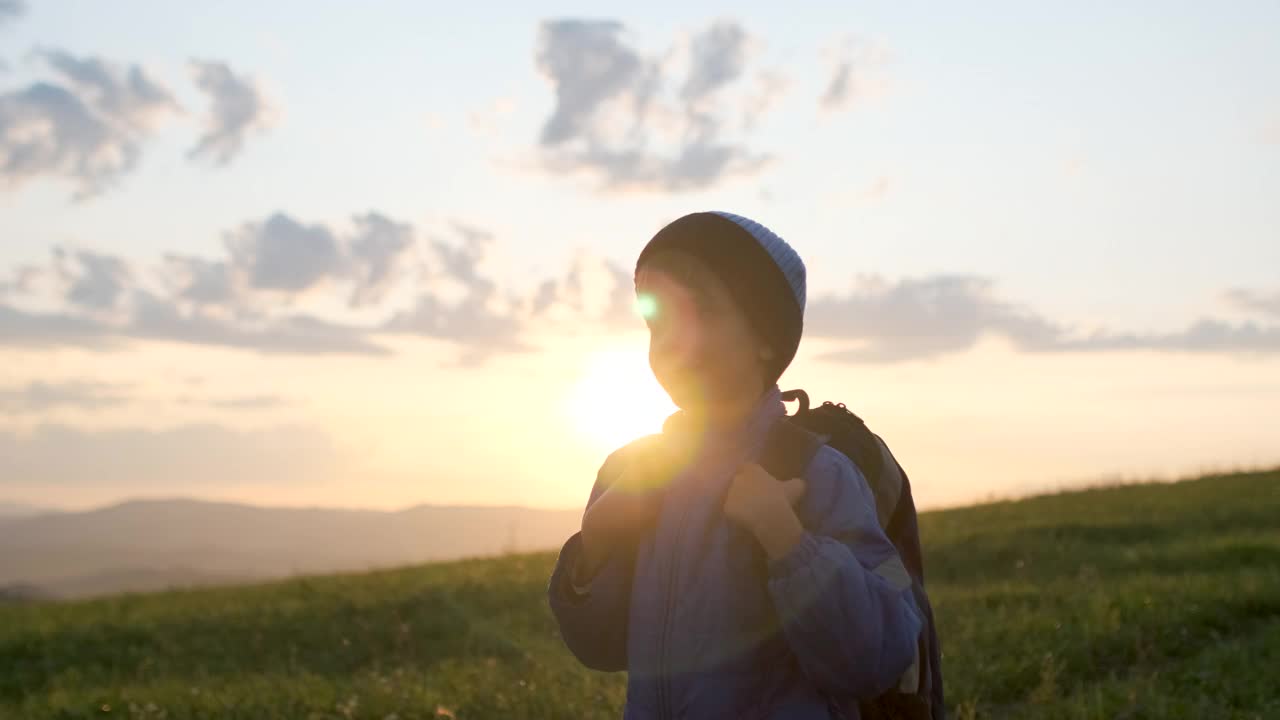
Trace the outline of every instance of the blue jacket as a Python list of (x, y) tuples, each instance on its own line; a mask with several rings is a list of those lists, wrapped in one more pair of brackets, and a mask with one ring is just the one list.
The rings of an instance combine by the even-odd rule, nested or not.
[[(898, 684), (913, 669), (922, 622), (896, 552), (880, 528), (871, 490), (861, 473), (839, 452), (823, 446), (806, 471), (807, 490), (796, 511), (807, 531), (790, 554), (770, 562), (754, 538), (724, 517), (721, 507), (734, 471), (743, 461), (756, 460), (766, 432), (785, 412), (777, 387), (765, 395), (748, 421), (731, 433), (703, 437), (695, 460), (668, 484), (656, 525), (631, 549), (615, 553), (584, 589), (573, 587), (571, 573), (580, 552), (581, 534), (572, 535), (562, 549), (548, 587), (550, 604), (567, 646), (585, 666), (602, 671), (629, 671), (625, 719), (674, 718), (793, 719), (830, 718), (832, 704), (847, 709)], [(587, 505), (600, 496), (619, 468), (606, 460)]]

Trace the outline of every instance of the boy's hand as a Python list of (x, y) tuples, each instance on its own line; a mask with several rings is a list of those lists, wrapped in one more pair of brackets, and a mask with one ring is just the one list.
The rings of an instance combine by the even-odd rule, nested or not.
[(583, 558), (576, 577), (590, 578), (608, 558), (613, 549), (631, 544), (654, 524), (661, 508), (666, 487), (675, 473), (679, 471), (682, 457), (663, 445), (654, 445), (639, 453), (609, 487), (585, 512), (582, 522)]
[(803, 497), (806, 487), (804, 479), (794, 478), (781, 483), (756, 463), (746, 463), (739, 468), (732, 481), (722, 508), (726, 516), (754, 534), (772, 560), (787, 554), (802, 537), (804, 529), (792, 507)]

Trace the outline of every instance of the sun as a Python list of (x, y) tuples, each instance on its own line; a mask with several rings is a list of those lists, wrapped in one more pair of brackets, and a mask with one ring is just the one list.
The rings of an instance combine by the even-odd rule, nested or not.
[(616, 348), (597, 352), (589, 357), (581, 377), (568, 395), (566, 409), (577, 432), (606, 452), (614, 450), (639, 437), (660, 431), (663, 421), (677, 409), (652, 375), (643, 348)]

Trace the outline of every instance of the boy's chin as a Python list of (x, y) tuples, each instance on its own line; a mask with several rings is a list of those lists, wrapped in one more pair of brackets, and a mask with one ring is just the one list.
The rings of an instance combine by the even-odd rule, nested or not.
[(690, 413), (696, 413), (706, 406), (706, 397), (703, 387), (699, 384), (689, 380), (674, 381), (667, 380), (660, 383), (675, 406), (681, 410)]
[(679, 382), (673, 382), (665, 387), (669, 396), (674, 404), (683, 411), (696, 415), (704, 414), (718, 406), (734, 400), (734, 397), (723, 397), (727, 393), (713, 383), (694, 378), (690, 378)]

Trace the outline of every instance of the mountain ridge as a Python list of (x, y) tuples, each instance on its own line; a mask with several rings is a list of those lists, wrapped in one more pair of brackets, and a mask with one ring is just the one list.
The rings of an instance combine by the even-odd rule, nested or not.
[(186, 498), (149, 498), (123, 501), (95, 509), (11, 518), (0, 524), (0, 586), (32, 586), (57, 597), (166, 588), (158, 579), (177, 567), (174, 577), (206, 578), (265, 579), (299, 574), (364, 570), (421, 562), (458, 559), (555, 548), (579, 527), (580, 509), (543, 509), (512, 505), (495, 506), (418, 504), (397, 510), (319, 507), (276, 507)]

